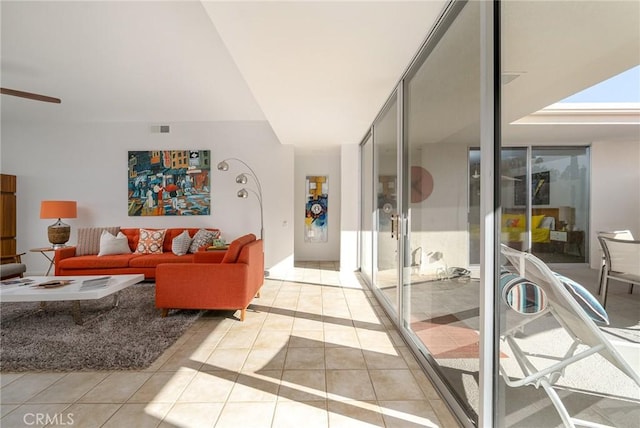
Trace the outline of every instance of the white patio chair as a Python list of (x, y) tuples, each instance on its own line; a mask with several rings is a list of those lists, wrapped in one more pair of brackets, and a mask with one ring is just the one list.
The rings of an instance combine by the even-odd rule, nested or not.
[[(549, 312), (566, 331), (573, 340), (563, 357), (559, 358), (557, 362), (541, 369), (537, 368), (532, 361), (537, 357), (526, 352), (518, 345), (515, 336), (520, 328), (509, 328), (509, 322), (518, 316), (514, 311), (507, 309), (507, 326), (503, 329), (502, 337), (508, 344), (524, 376), (520, 378), (511, 378), (501, 363), (499, 371), (509, 387), (518, 387), (530, 384), (538, 389), (541, 385), (552, 402), (566, 427), (584, 426), (593, 427), (604, 427), (604, 425), (578, 419), (571, 416), (553, 386), (563, 377), (565, 368), (594, 354), (598, 353), (640, 386), (640, 377), (613, 346), (572, 294), (563, 284), (558, 276), (551, 271), (547, 265), (532, 254), (520, 252), (502, 244), (502, 253), (520, 276), (537, 285), (544, 293), (546, 300), (546, 306), (542, 313)], [(594, 297), (589, 295), (587, 300), (597, 303)], [(577, 351), (580, 345), (587, 346), (585, 350)], [(520, 315), (521, 321), (530, 315)]]
[[(635, 240), (630, 230), (618, 230), (616, 231), (603, 231), (597, 232), (597, 237), (601, 236), (615, 239), (630, 240)], [(604, 280), (604, 274), (606, 261), (605, 256), (604, 250), (601, 243), (599, 242), (602, 252), (602, 258), (599, 273), (599, 282), (598, 295), (601, 295), (602, 288)]]
[(640, 241), (624, 239), (616, 239), (601, 235), (597, 236), (603, 251), (605, 260), (603, 270), (601, 290), (603, 308), (606, 307), (607, 296), (609, 279), (629, 283), (629, 294), (632, 293), (634, 284), (640, 284)]

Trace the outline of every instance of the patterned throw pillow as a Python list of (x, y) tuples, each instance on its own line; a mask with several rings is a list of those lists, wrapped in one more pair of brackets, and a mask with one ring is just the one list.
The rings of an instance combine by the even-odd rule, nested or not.
[(569, 278), (555, 272), (553, 272), (554, 274), (560, 281), (575, 300), (584, 310), (590, 318), (596, 322), (607, 325), (609, 325), (609, 319), (606, 311), (595, 297), (583, 286)]
[(192, 240), (187, 230), (184, 230), (181, 234), (175, 237), (172, 242), (172, 252), (179, 256), (185, 255), (189, 250)]
[(205, 229), (200, 229), (194, 236), (189, 249), (189, 253), (197, 253), (198, 249), (204, 246), (209, 246), (213, 244), (213, 240), (220, 236), (218, 232), (217, 236), (213, 231), (209, 231)]
[(166, 229), (158, 230), (154, 230), (140, 229), (139, 234), (139, 240), (136, 249), (135, 253), (142, 254), (159, 254), (163, 253), (163, 246), (164, 238), (166, 233)]
[(500, 281), (502, 299), (509, 307), (522, 314), (536, 314), (546, 309), (547, 304), (546, 300), (546, 296), (543, 290), (536, 284), (516, 274), (509, 271), (503, 267), (501, 270)]
[(96, 227), (78, 228), (78, 236), (75, 256), (92, 255), (100, 254), (100, 243), (102, 232), (106, 231), (114, 236), (118, 234), (121, 228), (117, 226), (115, 227)]
[(105, 229), (102, 233), (100, 240), (100, 250), (98, 256), (110, 255), (125, 254), (130, 254), (131, 252), (128, 243), (128, 237), (121, 232), (120, 231), (116, 237), (107, 231)]

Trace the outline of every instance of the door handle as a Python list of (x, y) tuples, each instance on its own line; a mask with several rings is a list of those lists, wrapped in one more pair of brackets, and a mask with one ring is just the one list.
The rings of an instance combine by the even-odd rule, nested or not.
[(399, 217), (397, 214), (393, 214), (392, 216), (391, 214), (391, 238), (399, 239), (399, 235), (398, 222)]

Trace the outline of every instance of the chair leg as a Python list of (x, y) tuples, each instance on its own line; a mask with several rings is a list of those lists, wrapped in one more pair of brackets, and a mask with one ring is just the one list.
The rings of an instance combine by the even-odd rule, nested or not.
[(599, 285), (597, 293), (599, 295), (601, 294), (603, 283), (605, 271), (605, 267), (604, 263), (602, 264), (601, 264), (599, 272)]
[(602, 286), (602, 304), (603, 308), (606, 308), (607, 295), (608, 289), (608, 278), (605, 273), (605, 275)]
[(240, 317), (240, 321), (244, 321), (245, 319), (246, 312), (246, 308), (242, 308), (241, 311)]
[(163, 318), (167, 317), (169, 310), (170, 309), (164, 308), (161, 311), (161, 317)]
[(632, 282), (629, 287), (629, 289), (628, 293), (631, 294), (632, 294), (633, 290), (633, 288), (634, 284)]

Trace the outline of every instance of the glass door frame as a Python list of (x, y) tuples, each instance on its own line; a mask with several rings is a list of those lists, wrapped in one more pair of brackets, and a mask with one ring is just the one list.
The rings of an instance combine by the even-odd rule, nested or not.
[[(407, 279), (410, 284), (410, 275), (406, 272), (409, 241), (407, 189), (404, 185), (408, 171), (409, 149), (405, 141), (404, 84), (430, 54), (433, 48), (447, 31), (459, 13), (470, 0), (451, 0), (445, 7), (417, 53), (401, 77), (393, 92), (376, 118), (374, 124), (382, 116), (396, 95), (398, 106), (398, 205), (400, 209), (398, 257), (398, 283), (403, 285), (399, 287), (397, 312), (378, 296), (380, 292), (373, 283), (368, 285), (389, 317), (399, 329), (401, 335), (442, 397), (465, 427), (489, 427), (494, 425), (498, 411), (496, 407), (497, 384), (499, 377), (497, 370), (499, 320), (495, 310), (497, 295), (495, 291), (499, 269), (500, 254), (499, 250), (500, 174), (500, 95), (499, 2), (480, 2), (480, 39), (477, 43), (480, 51), (481, 102), (480, 133), (481, 169), (487, 173), (481, 181), (480, 234), (480, 307), (479, 330), (480, 334), (479, 375), (479, 390), (480, 398), (477, 421), (470, 418), (465, 408), (448, 388), (432, 364), (434, 359), (414, 343), (406, 322), (406, 305)], [(361, 141), (361, 150), (375, 133), (373, 124)], [(372, 265), (376, 259), (376, 251), (374, 247)], [(375, 188), (375, 171), (371, 177)]]

